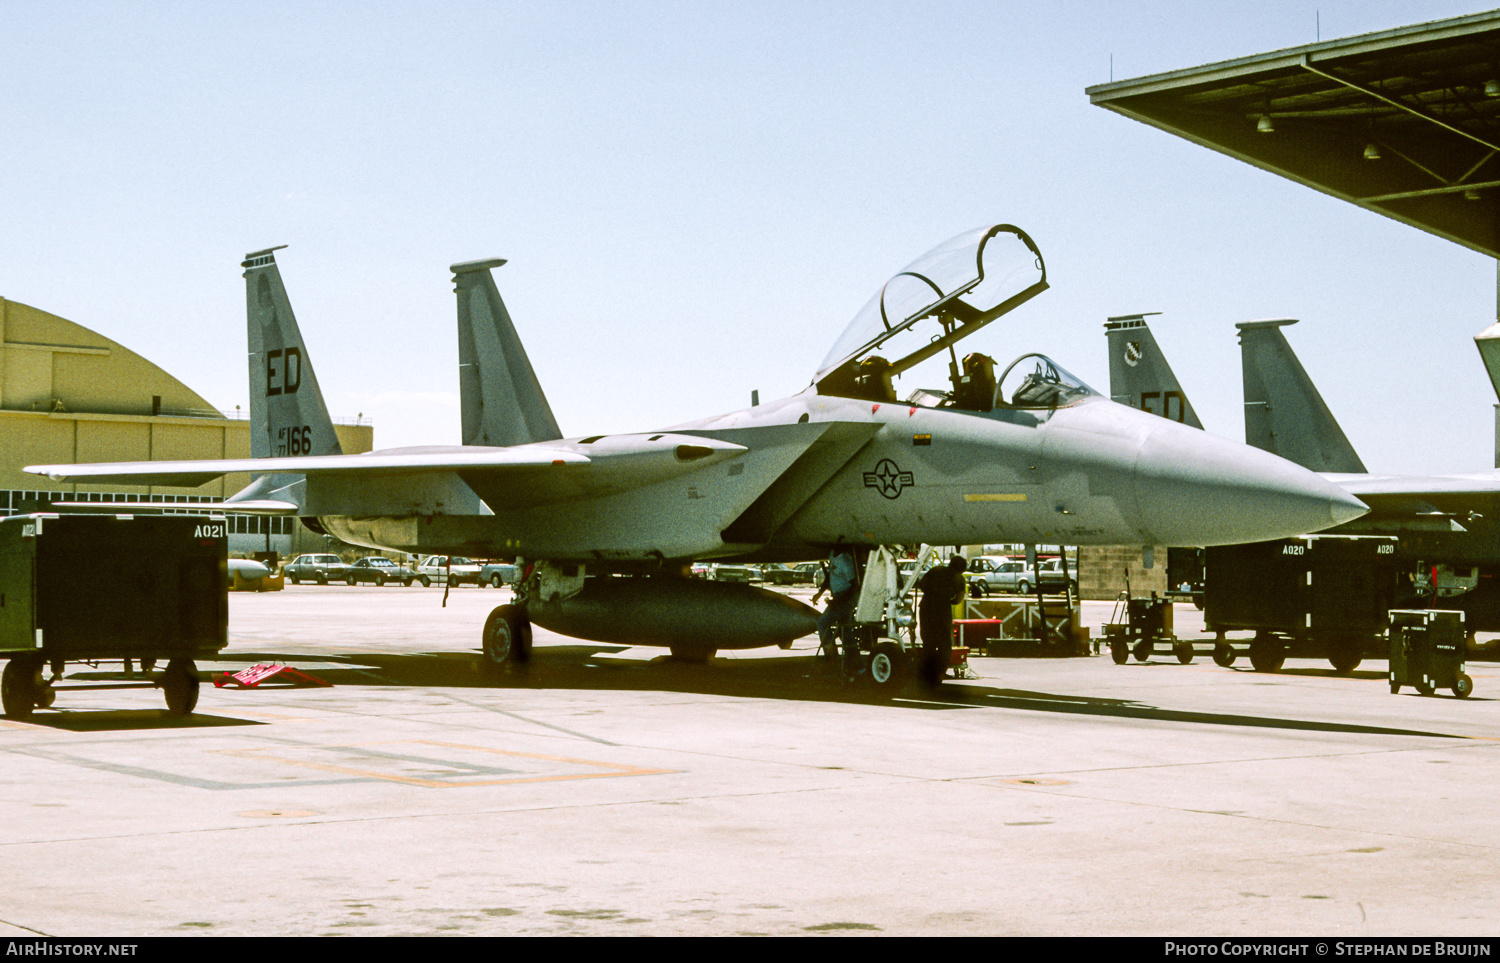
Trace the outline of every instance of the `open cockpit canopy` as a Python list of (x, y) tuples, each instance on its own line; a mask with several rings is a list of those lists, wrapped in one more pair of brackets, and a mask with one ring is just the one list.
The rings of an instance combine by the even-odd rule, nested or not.
[[(892, 277), (853, 319), (823, 361), (815, 379), (821, 393), (844, 395), (862, 378), (896, 375), (947, 349), (965, 337), (1048, 288), (1043, 258), (1029, 235), (1013, 225), (1001, 224), (966, 232), (935, 247)], [(881, 373), (860, 370), (877, 361)]]

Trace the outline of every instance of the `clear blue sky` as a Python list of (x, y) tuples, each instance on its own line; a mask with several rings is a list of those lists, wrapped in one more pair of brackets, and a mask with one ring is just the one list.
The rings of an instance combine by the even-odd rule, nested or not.
[(1477, 11), (1453, 2), (831, 3), (41, 3), (7, 2), (3, 94), (0, 98), (0, 293), (101, 331), (163, 366), (222, 409), (247, 404), (242, 254), (283, 242), (282, 271), (332, 413), (373, 417), (378, 446), (458, 442), (456, 347), (449, 263), (483, 257), (510, 258), (496, 276), (565, 434), (648, 430), (801, 390), (842, 327), (887, 276), (933, 244), (969, 228), (1006, 220), (1030, 231), (1046, 256), (1053, 289), (974, 339), (1000, 361), (1037, 349), (1106, 390), (1105, 316), (1162, 310), (1153, 326), (1207, 427), (1228, 437), (1242, 437), (1237, 321), (1282, 315), (1304, 319), (1288, 336), (1371, 470), (1426, 472), (1487, 468), (1492, 462), (1494, 396), (1470, 339), (1496, 315), (1493, 261), (1089, 105), (1084, 87), (1117, 80), (1312, 42), (1368, 32)]

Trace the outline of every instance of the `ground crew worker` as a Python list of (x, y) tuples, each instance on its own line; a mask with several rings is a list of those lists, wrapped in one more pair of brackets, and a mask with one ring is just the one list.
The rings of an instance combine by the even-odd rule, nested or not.
[(953, 607), (963, 599), (966, 591), (965, 571), (968, 563), (962, 555), (955, 554), (946, 566), (934, 566), (923, 575), (918, 584), (922, 594), (919, 606), (919, 627), (923, 645), (920, 678), (930, 687), (935, 687), (941, 683), (951, 660)]
[(846, 676), (854, 676), (860, 668), (856, 641), (852, 632), (847, 631), (847, 623), (852, 618), (858, 595), (857, 571), (852, 550), (849, 546), (839, 544), (831, 553), (823, 585), (814, 596), (814, 604), (825, 589), (830, 595), (829, 604), (818, 620), (818, 633), (825, 655), (837, 651), (834, 641), (835, 629), (843, 630), (843, 667)]

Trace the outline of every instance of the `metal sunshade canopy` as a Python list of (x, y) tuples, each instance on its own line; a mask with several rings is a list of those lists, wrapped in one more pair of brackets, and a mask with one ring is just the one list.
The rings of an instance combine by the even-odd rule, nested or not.
[(1283, 50), (1086, 89), (1091, 102), (1482, 253), (1500, 258), (1500, 10)]

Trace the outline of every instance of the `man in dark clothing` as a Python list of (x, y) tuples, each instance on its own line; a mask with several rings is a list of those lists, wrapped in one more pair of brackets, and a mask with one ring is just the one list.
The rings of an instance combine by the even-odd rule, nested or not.
[(848, 627), (849, 620), (853, 617), (859, 588), (856, 564), (852, 549), (840, 543), (831, 554), (823, 584), (813, 598), (813, 605), (825, 590), (830, 594), (829, 605), (818, 621), (818, 633), (825, 654), (831, 655), (835, 652), (834, 640), (836, 634), (842, 636), (843, 660), (845, 675), (857, 674), (859, 663), (857, 642)]
[(954, 555), (947, 566), (935, 566), (923, 575), (918, 584), (922, 594), (919, 606), (919, 624), (923, 647), (920, 677), (930, 688), (941, 684), (951, 659), (952, 647), (952, 607), (962, 600), (966, 591), (965, 571), (968, 563), (962, 555)]

